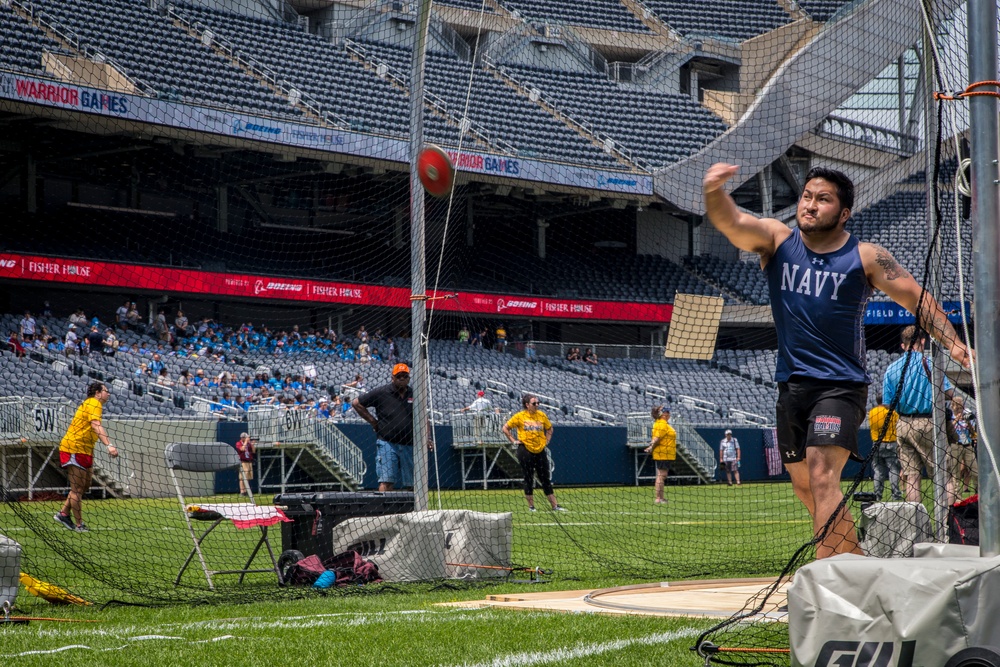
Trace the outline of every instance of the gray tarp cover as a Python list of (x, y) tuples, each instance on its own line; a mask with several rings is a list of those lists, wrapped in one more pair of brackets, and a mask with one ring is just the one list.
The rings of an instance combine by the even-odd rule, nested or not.
[(506, 566), (510, 564), (512, 545), (512, 513), (491, 514), (466, 510), (440, 510), (348, 519), (336, 525), (332, 530), (333, 554), (355, 549), (379, 567), (380, 575), (387, 581), (415, 581), (448, 578), (484, 578), (507, 575), (505, 570), (455, 566), (447, 563), (456, 563), (485, 566)]
[(19, 581), (21, 546), (16, 542), (0, 534), (0, 610), (5, 600), (9, 602), (13, 608), (18, 590)]
[[(1000, 645), (1000, 558), (979, 558), (977, 547), (937, 549), (920, 546), (914, 550), (923, 557), (883, 559), (849, 555), (836, 556), (806, 565), (796, 573), (788, 594), (790, 640), (793, 666), (824, 667), (861, 664), (898, 667), (913, 666), (942, 667), (953, 654), (969, 646)], [(912, 654), (912, 661), (906, 661), (906, 654)]]

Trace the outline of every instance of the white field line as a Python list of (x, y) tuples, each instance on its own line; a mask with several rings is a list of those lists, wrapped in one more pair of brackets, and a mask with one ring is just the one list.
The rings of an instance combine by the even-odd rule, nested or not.
[[(117, 651), (128, 648), (130, 644), (115, 647), (95, 649), (83, 644), (75, 644), (51, 649), (40, 649), (11, 654), (0, 654), (0, 658), (6, 659), (39, 655), (54, 654), (72, 650), (92, 650), (100, 652)], [(185, 641), (191, 644), (208, 643), (237, 638), (231, 635), (225, 635), (204, 640), (186, 640), (182, 637), (158, 635), (142, 635), (128, 638), (128, 642), (151, 641)]]
[(668, 643), (682, 638), (698, 636), (702, 631), (695, 628), (685, 628), (674, 632), (661, 633), (639, 638), (581, 645), (573, 647), (565, 647), (543, 652), (524, 652), (496, 658), (492, 661), (480, 663), (462, 663), (460, 667), (526, 667), (568, 661), (626, 649), (635, 646), (651, 646)]

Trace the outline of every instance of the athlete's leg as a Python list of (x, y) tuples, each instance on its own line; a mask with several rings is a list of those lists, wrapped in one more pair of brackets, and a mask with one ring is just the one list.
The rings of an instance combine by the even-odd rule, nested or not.
[(814, 534), (819, 535), (832, 516), (836, 515), (822, 540), (816, 545), (816, 559), (828, 557), (840, 553), (851, 553), (862, 554), (857, 538), (853, 519), (845, 507), (838, 509), (844, 497), (840, 486), (842, 470), (850, 455), (849, 450), (836, 446), (812, 446), (807, 449), (806, 460), (815, 511), (813, 516)]
[(797, 496), (806, 508), (811, 518), (815, 516), (815, 506), (810, 481), (810, 475), (808, 466), (805, 460), (794, 463), (786, 463), (785, 467), (791, 478), (793, 490)]
[(70, 486), (70, 491), (66, 502), (61, 513), (67, 514), (71, 510), (78, 526), (82, 521), (82, 497), (86, 494), (90, 487), (91, 479), (91, 471), (75, 466), (69, 466), (66, 468)]

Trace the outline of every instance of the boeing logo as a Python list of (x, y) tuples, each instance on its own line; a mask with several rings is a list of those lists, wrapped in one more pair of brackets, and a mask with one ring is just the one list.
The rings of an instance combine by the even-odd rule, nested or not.
[(638, 186), (638, 181), (634, 179), (614, 177), (608, 177), (599, 174), (597, 177), (597, 183), (599, 187), (603, 187), (611, 185), (634, 187)]
[(13, 268), (17, 265), (15, 260), (0, 260), (0, 268)]
[(497, 299), (497, 311), (500, 312), (506, 309), (512, 308), (529, 309), (534, 309), (538, 306), (536, 301), (512, 300), (505, 301), (502, 299)]
[(302, 284), (270, 281), (265, 283), (263, 280), (256, 280), (254, 287), (254, 294), (257, 295), (265, 292), (272, 291), (299, 292), (303, 290)]
[(231, 131), (235, 134), (248, 133), (252, 132), (262, 134), (268, 134), (276, 137), (282, 133), (282, 129), (277, 127), (262, 125), (256, 123), (243, 121), (240, 119), (234, 119)]

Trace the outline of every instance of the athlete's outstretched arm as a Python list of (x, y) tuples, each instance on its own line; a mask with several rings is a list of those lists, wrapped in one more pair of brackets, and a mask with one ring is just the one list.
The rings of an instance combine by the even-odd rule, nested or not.
[(900, 265), (890, 252), (878, 245), (869, 243), (862, 243), (859, 248), (870, 283), (884, 292), (897, 303), (915, 315), (920, 312), (920, 326), (945, 348), (953, 359), (968, 368), (974, 353), (959, 338), (947, 315), (933, 296), (929, 292), (925, 292), (908, 271)]
[(741, 250), (759, 253), (766, 258), (773, 254), (776, 244), (776, 230), (781, 229), (787, 232), (788, 228), (777, 220), (769, 219), (761, 219), (741, 212), (732, 198), (724, 189), (725, 183), (733, 177), (738, 170), (738, 166), (718, 162), (708, 169), (703, 180), (703, 189), (706, 207), (706, 213), (711, 223), (734, 245)]

